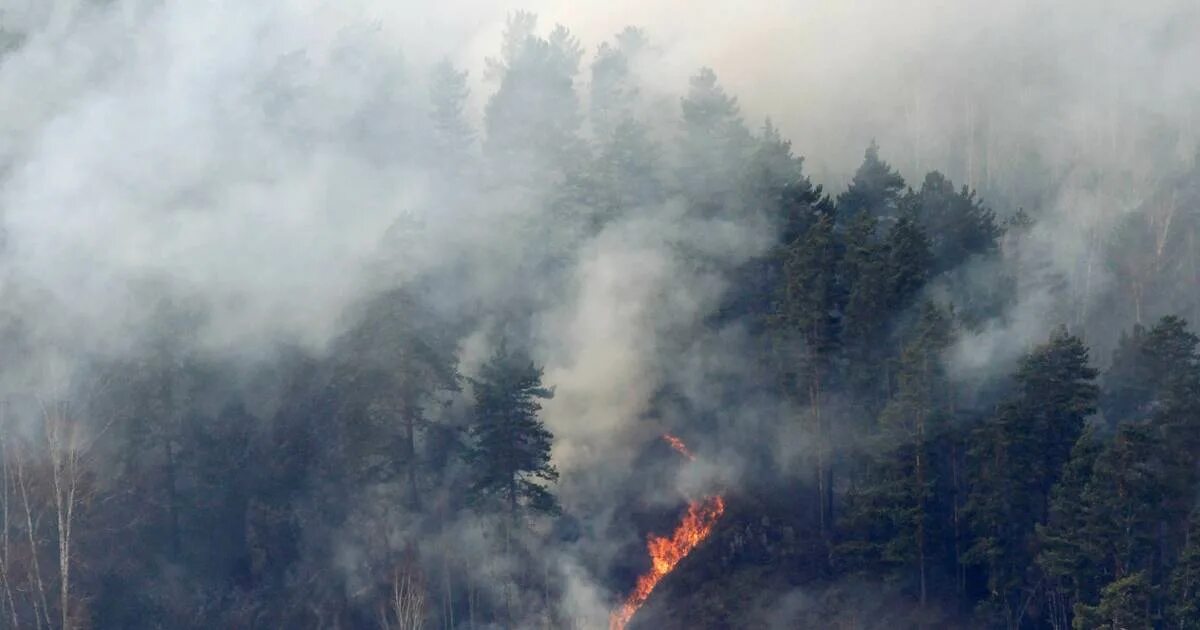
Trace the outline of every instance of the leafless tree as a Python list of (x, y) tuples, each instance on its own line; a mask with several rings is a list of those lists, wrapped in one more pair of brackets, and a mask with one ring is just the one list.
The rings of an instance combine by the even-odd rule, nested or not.
[(63, 404), (43, 405), (43, 425), (50, 471), (52, 498), (57, 524), (57, 542), (59, 577), (59, 601), (62, 630), (71, 628), (70, 620), (71, 602), (70, 596), (72, 557), (72, 529), (75, 522), (76, 508), (80, 499), (84, 470), (81, 461), (91, 446), (84, 443), (80, 426), (69, 417)]
[(381, 614), (381, 627), (385, 630), (420, 630), (424, 627), (427, 599), (423, 576), (410, 550), (403, 561), (393, 572), (388, 600), (385, 609)]
[[(6, 621), (14, 627), (59, 628), (66, 630), (73, 627), (79, 603), (72, 590), (76, 560), (75, 530), (81, 509), (91, 495), (88, 459), (95, 441), (104, 431), (88, 433), (85, 426), (70, 414), (67, 405), (60, 404), (40, 404), (38, 421), (19, 427), (9, 415), (7, 406), (0, 407), (0, 575)], [(57, 610), (49, 603), (56, 599)]]

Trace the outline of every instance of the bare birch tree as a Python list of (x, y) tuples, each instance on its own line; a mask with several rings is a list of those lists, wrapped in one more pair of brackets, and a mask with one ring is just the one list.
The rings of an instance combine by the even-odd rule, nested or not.
[(410, 551), (400, 566), (395, 569), (391, 581), (389, 595), (385, 610), (381, 614), (381, 627), (385, 630), (421, 630), (425, 624), (427, 598), (423, 576)]

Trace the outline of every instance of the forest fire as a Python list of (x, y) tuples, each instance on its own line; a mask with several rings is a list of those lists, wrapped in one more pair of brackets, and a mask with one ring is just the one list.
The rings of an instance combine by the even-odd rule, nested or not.
[[(688, 511), (669, 538), (651, 534), (647, 541), (647, 548), (651, 561), (651, 568), (638, 578), (635, 588), (618, 609), (610, 615), (610, 630), (623, 630), (660, 581), (675, 568), (677, 564), (710, 535), (716, 523), (724, 512), (725, 504), (722, 496), (717, 495), (689, 503)], [(694, 461), (694, 456), (678, 438), (666, 434), (662, 437), (677, 451), (689, 459)]]
[(662, 437), (672, 448), (690, 460), (695, 460), (694, 456), (682, 441), (678, 438), (669, 434), (663, 434)]

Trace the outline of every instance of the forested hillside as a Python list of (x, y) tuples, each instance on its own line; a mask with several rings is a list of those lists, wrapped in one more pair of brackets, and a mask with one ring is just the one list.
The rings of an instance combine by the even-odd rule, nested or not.
[[(41, 628), (897, 628), (1200, 629), (1200, 175), (1195, 130), (1170, 117), (1103, 120), (1096, 143), (1128, 157), (1036, 153), (1057, 138), (1013, 139), (980, 123), (978, 133), (928, 140), (956, 147), (950, 160), (849, 138), (860, 164), (842, 178), (810, 176), (804, 158), (820, 149), (784, 137), (791, 111), (751, 112), (708, 66), (673, 78), (671, 47), (648, 28), (627, 27), (605, 42), (588, 42), (525, 11), (511, 12), (487, 60), (410, 61), (386, 29), (331, 6), (270, 3), (74, 2), (71, 10), (0, 9), (0, 627)], [(1200, 33), (1153, 32), (1156, 54), (1197, 50)], [(1196, 82), (1173, 93), (1197, 119)]]

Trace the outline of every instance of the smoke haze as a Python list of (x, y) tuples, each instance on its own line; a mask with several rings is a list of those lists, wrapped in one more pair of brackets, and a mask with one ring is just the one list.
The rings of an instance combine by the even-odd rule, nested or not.
[[(741, 327), (701, 327), (736, 281), (711, 269), (736, 267), (769, 253), (777, 226), (756, 215), (737, 221), (691, 214), (681, 194), (650, 199), (597, 228), (569, 213), (551, 184), (498, 183), (487, 160), (487, 104), (501, 84), (484, 59), (500, 59), (506, 21), (515, 9), (535, 13), (540, 38), (562, 23), (584, 49), (575, 84), (583, 113), (593, 104), (588, 79), (597, 48), (630, 24), (643, 29), (649, 44), (631, 70), (638, 95), (629, 101), (662, 151), (664, 177), (678, 159), (679, 104), (698, 68), (711, 67), (755, 134), (768, 117), (803, 160), (805, 174), (834, 196), (844, 190), (872, 141), (914, 188), (931, 169), (975, 190), (1004, 218), (1023, 207), (1038, 218), (1030, 239), (999, 262), (969, 264), (961, 277), (975, 287), (1022, 269), (1015, 302), (960, 338), (949, 359), (975, 379), (998, 374), (1060, 323), (1107, 335), (1130, 322), (1105, 307), (1114, 273), (1098, 261), (1117, 247), (1105, 236), (1128, 214), (1142, 211), (1164, 181), (1194, 166), (1200, 122), (1200, 5), (1191, 0), (1012, 2), (679, 1), (379, 2), (360, 0), (69, 1), (0, 0), (0, 37), (10, 44), (0, 61), (0, 211), (3, 239), (0, 297), (7, 327), (18, 331), (3, 369), (5, 395), (67, 396), (73, 374), (97, 362), (147, 354), (166, 311), (187, 309), (198, 321), (167, 335), (197, 353), (250, 370), (296, 348), (316, 358), (330, 356), (363, 304), (384, 291), (433, 281), (432, 300), (442, 312), (464, 312), (459, 371), (473, 377), (503, 335), (524, 341), (556, 395), (543, 403), (565, 508), (582, 520), (580, 537), (554, 552), (565, 579), (559, 602), (585, 629), (607, 625), (613, 557), (641, 545), (639, 531), (612, 515), (624, 505), (666, 503), (736, 482), (757, 457), (737, 444), (787, 407), (767, 395), (727, 408), (733, 386), (762, 376)], [(444, 59), (467, 72), (470, 167), (449, 176), (435, 164), (439, 133), (430, 123), (430, 67)], [(404, 515), (371, 511), (400, 493), (390, 486), (354, 491), (333, 567), (352, 575), (367, 561), (370, 524), (385, 520), (391, 548), (419, 528)], [(709, 461), (669, 472), (667, 489), (643, 487), (630, 474), (664, 427), (700, 422), (719, 426), (724, 443), (696, 428), (694, 450)], [(787, 426), (762, 437), (765, 456), (786, 471), (812, 446)], [(437, 540), (485, 556), (487, 542), (458, 522)], [(602, 134), (589, 117), (579, 135), (595, 143)], [(510, 311), (529, 315), (513, 332)], [(524, 619), (542, 614), (530, 598)], [(1181, 288), (1195, 305), (1197, 287)]]

